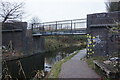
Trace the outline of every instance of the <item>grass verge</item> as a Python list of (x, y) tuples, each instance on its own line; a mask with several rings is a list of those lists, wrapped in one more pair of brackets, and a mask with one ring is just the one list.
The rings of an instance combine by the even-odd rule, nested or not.
[(75, 55), (79, 52), (79, 50), (69, 56), (65, 58), (60, 61), (56, 62), (53, 66), (50, 72), (50, 73), (47, 78), (58, 78), (59, 76), (59, 75), (61, 68), (62, 64), (69, 60)]
[[(100, 69), (96, 68), (95, 67), (95, 63), (94, 65), (93, 61), (96, 60), (100, 62), (102, 62), (109, 59), (110, 58), (106, 56), (102, 57), (104, 56), (93, 56), (87, 59), (84, 60), (88, 63), (88, 66), (94, 70), (98, 75), (100, 75), (103, 80), (117, 80), (119, 79), (108, 78)], [(114, 57), (116, 55), (111, 56)]]
[(102, 61), (106, 60), (107, 58), (108, 57), (98, 56), (93, 56), (95, 57), (91, 57), (85, 60), (88, 64), (88, 66), (92, 68), (93, 69), (94, 69), (94, 65), (93, 61), (96, 60), (101, 62)]

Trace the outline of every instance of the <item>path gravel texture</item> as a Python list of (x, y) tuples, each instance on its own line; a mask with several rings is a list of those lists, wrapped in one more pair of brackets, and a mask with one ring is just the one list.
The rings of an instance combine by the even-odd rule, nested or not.
[(100, 76), (98, 75), (96, 75), (98, 74), (94, 72), (96, 71), (94, 71), (90, 68), (89, 68), (87, 63), (85, 61), (79, 60), (84, 57), (85, 57), (87, 52), (86, 49), (82, 49), (84, 50), (80, 50), (78, 54), (77, 54), (72, 58), (68, 61), (63, 64), (61, 68), (60, 75), (59, 73), (59, 78), (88, 78), (88, 80), (93, 80), (94, 77), (94, 80), (100, 80)]

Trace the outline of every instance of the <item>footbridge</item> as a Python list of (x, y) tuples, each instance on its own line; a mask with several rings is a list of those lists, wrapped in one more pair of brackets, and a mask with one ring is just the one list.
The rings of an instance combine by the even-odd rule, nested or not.
[(85, 35), (86, 33), (86, 19), (85, 18), (83, 19), (77, 19), (69, 20), (55, 21), (51, 22), (37, 23), (33, 23), (32, 26), (32, 30), (33, 36), (45, 36), (60, 35)]

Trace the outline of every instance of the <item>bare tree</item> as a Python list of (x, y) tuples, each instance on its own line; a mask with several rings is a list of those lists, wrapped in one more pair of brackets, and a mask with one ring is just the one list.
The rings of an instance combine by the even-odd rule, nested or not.
[(39, 31), (39, 29), (43, 30), (43, 27), (41, 23), (41, 19), (38, 18), (40, 17), (35, 17), (37, 16), (33, 17), (32, 17), (30, 21), (30, 23), (33, 25), (28, 28), (33, 28), (37, 30), (38, 29)]
[(5, 23), (8, 19), (11, 20), (17, 19), (21, 17), (21, 16), (24, 12), (23, 11), (24, 4), (22, 1), (21, 3), (15, 2), (1, 1), (0, 4), (0, 16), (2, 19), (2, 23)]
[(33, 18), (29, 21), (33, 24), (34, 23), (40, 23), (42, 21), (37, 17), (32, 17)]

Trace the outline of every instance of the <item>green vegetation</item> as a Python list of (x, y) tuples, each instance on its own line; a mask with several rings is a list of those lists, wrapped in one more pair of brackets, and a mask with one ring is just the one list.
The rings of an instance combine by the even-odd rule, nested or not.
[(46, 37), (45, 40), (46, 44), (45, 42), (46, 51), (54, 52), (57, 51), (61, 51), (69, 53), (73, 52), (73, 51), (81, 49), (81, 47), (86, 47), (86, 41), (87, 39), (85, 35), (80, 35), (72, 36), (74, 35), (70, 36), (54, 36)]
[(65, 58), (60, 61), (56, 62), (56, 64), (54, 64), (48, 77), (49, 78), (58, 78), (59, 76), (59, 75), (61, 68), (62, 64), (69, 60), (80, 51), (76, 51), (76, 52), (69, 56)]
[[(88, 66), (94, 70), (100, 75), (102, 76), (103, 80), (115, 80), (107, 77), (106, 77), (100, 69), (95, 68), (95, 63), (94, 65), (93, 61), (96, 60), (100, 62), (102, 62), (108, 60), (108, 59), (113, 57), (117, 57), (119, 53), (115, 53), (109, 56), (91, 56), (90, 58), (86, 58), (82, 59), (85, 60), (88, 64)], [(109, 63), (109, 66), (113, 66), (112, 64), (110, 65)], [(114, 68), (115, 68), (116, 67), (114, 67)], [(117, 79), (116, 78), (116, 80), (117, 80)]]
[(108, 59), (107, 57), (99, 56), (93, 56), (95, 57), (91, 57), (84, 60), (88, 63), (89, 67), (92, 67), (90, 68), (94, 69), (94, 65), (93, 61), (96, 60), (101, 62)]
[(86, 39), (87, 41), (86, 35), (78, 35), (72, 36), (74, 35), (71, 35), (67, 36), (49, 36), (45, 38), (45, 47), (47, 52), (52, 54), (48, 54), (48, 55), (52, 55), (55, 54), (53, 55), (57, 54), (54, 52), (62, 52), (69, 53), (73, 53), (73, 54), (67, 57), (66, 57), (60, 61), (56, 62), (53, 66), (51, 70), (49, 76), (48, 74), (48, 78), (58, 78), (59, 73), (61, 69), (62, 64), (69, 60), (70, 59), (76, 54), (78, 53), (78, 51), (74, 53), (73, 52), (77, 50), (81, 50), (81, 49), (86, 47)]
[(98, 69), (95, 68), (95, 63), (94, 65), (93, 61), (96, 60), (101, 62), (108, 59), (107, 57), (99, 56), (93, 56), (95, 57), (91, 57), (87, 59), (85, 59), (88, 64), (88, 66), (94, 70), (105, 79), (102, 80), (111, 80), (107, 78), (108, 77), (103, 76), (102, 72)]
[(109, 0), (108, 1), (106, 4), (106, 8), (108, 12), (119, 11), (120, 11), (120, 1), (116, 2), (112, 2)]
[(69, 53), (73, 53), (73, 54), (67, 57), (66, 57), (60, 61), (56, 62), (53, 66), (50, 72), (50, 73), (47, 78), (58, 78), (59, 73), (61, 69), (62, 64), (70, 59), (76, 54), (78, 53), (78, 51), (74, 53), (73, 52), (77, 50), (81, 50), (81, 49), (86, 47), (86, 39), (87, 41), (86, 35), (78, 35), (72, 36), (74, 35), (71, 35), (67, 36), (49, 36), (45, 38), (45, 47), (47, 52), (52, 54), (47, 54), (49, 55), (55, 55), (56, 53), (54, 52), (60, 52)]

